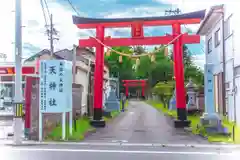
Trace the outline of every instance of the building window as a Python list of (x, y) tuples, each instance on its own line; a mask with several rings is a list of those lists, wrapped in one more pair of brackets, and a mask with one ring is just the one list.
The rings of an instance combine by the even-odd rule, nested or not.
[(215, 47), (217, 47), (220, 43), (221, 38), (220, 27), (215, 33), (215, 37), (214, 35), (215, 41)]
[(212, 50), (212, 39), (211, 37), (208, 41), (208, 43), (207, 48), (209, 54)]
[(233, 32), (232, 25), (232, 21), (231, 23), (232, 19), (232, 15), (231, 15), (225, 20), (224, 25), (224, 37), (225, 39), (229, 37)]
[(230, 89), (230, 82), (226, 82), (225, 84), (225, 88), (228, 89)]
[(234, 76), (237, 77), (235, 76), (240, 76), (240, 66), (238, 66), (234, 68)]

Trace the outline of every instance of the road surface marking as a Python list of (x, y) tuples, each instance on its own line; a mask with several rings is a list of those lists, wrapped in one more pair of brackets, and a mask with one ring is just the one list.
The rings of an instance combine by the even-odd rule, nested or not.
[(111, 142), (41, 142), (31, 141), (27, 142), (27, 141), (23, 143), (26, 144), (41, 144), (58, 145), (80, 145), (101, 146), (117, 146), (121, 145), (132, 146), (145, 146), (162, 147), (187, 147), (204, 148), (240, 148), (240, 145), (230, 145), (216, 144), (218, 145), (210, 144), (176, 144), (152, 143), (129, 143)]
[(225, 155), (229, 156), (231, 155), (235, 155), (238, 153), (229, 153), (211, 152), (198, 152), (176, 151), (156, 151), (138, 150), (134, 150), (130, 151), (124, 150), (103, 150), (79, 149), (66, 149), (48, 148), (1, 148), (1, 150), (8, 151), (29, 151), (52, 152), (79, 152), (104, 153), (127, 153), (134, 154), (132, 153), (139, 154), (169, 154), (194, 155)]
[(129, 141), (125, 140), (112, 140), (113, 143), (127, 143)]
[[(23, 144), (29, 144), (38, 145), (42, 144), (49, 145), (70, 145), (89, 146), (127, 146), (132, 147), (130, 146), (143, 147), (181, 147), (200, 148), (226, 148), (231, 149), (240, 148), (240, 145), (231, 145), (215, 144), (169, 144), (151, 143), (139, 143), (115, 142), (45, 142), (27, 141), (23, 141)], [(14, 143), (10, 140), (6, 141), (1, 141), (0, 139), (0, 145), (3, 144), (12, 144)]]

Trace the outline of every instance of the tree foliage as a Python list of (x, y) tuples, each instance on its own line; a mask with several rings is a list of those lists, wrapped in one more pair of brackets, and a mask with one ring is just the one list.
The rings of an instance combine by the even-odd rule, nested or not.
[[(119, 55), (113, 52), (111, 54), (109, 57), (105, 57), (105, 60), (109, 63), (110, 67), (110, 71), (111, 75), (115, 76), (119, 76), (120, 80), (127, 79), (148, 79), (148, 83), (149, 89), (153, 88), (153, 87), (160, 82), (172, 82), (174, 74), (173, 67), (173, 57), (171, 53), (169, 57), (164, 56), (164, 47), (155, 47), (152, 53), (155, 53), (155, 60), (156, 61), (152, 62), (150, 56), (144, 56), (140, 58), (140, 63), (135, 70), (134, 68), (136, 59), (134, 60), (128, 57), (122, 56), (122, 63), (119, 62)], [(204, 80), (203, 74), (199, 67), (195, 66), (193, 62), (191, 57), (191, 53), (188, 49), (186, 45), (184, 45), (183, 50), (183, 55), (185, 79), (187, 81), (190, 77), (197, 85), (202, 85)], [(139, 46), (134, 47), (116, 47), (112, 49), (129, 54), (140, 55), (147, 52), (146, 48)]]

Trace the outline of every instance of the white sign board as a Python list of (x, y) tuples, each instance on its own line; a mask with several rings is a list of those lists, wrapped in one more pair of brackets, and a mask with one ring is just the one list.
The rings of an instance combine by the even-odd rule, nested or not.
[(40, 70), (39, 75), (40, 73), (39, 102), (39, 140), (41, 141), (43, 137), (42, 132), (43, 127), (42, 126), (42, 113), (62, 113), (62, 139), (65, 139), (66, 117), (66, 112), (69, 112), (69, 126), (70, 136), (72, 133), (72, 62), (70, 62), (63, 60), (45, 60), (40, 62)]
[(59, 113), (68, 112), (72, 111), (72, 66), (71, 62), (66, 61), (62, 60), (45, 60), (40, 62), (40, 76), (39, 101), (39, 105), (40, 113)]

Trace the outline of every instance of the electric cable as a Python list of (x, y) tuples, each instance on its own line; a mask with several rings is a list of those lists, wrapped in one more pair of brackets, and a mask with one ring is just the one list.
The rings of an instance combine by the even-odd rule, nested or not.
[[(147, 56), (155, 54), (171, 44), (172, 43), (178, 39), (184, 34), (185, 34), (187, 33), (182, 33), (177, 36), (171, 41), (168, 44), (164, 45), (163, 45), (157, 50), (153, 53), (146, 53), (138, 55), (132, 55), (117, 51), (113, 49), (105, 44), (100, 40), (95, 37), (96, 36), (90, 35), (89, 36), (94, 39), (95, 39), (95, 40), (106, 48), (122, 56), (125, 56), (133, 58), (137, 58), (145, 56)], [(78, 16), (80, 16), (79, 11), (78, 13), (70, 0), (67, 0), (72, 9), (75, 11)]]
[(45, 27), (49, 26), (48, 25), (48, 22), (46, 16), (44, 8), (43, 0), (40, 0), (40, 2), (42, 10), (45, 23)]
[(49, 19), (51, 18), (50, 14), (51, 16), (49, 9), (48, 4), (46, 0), (44, 0), (44, 1), (46, 8), (46, 9), (48, 13)]

